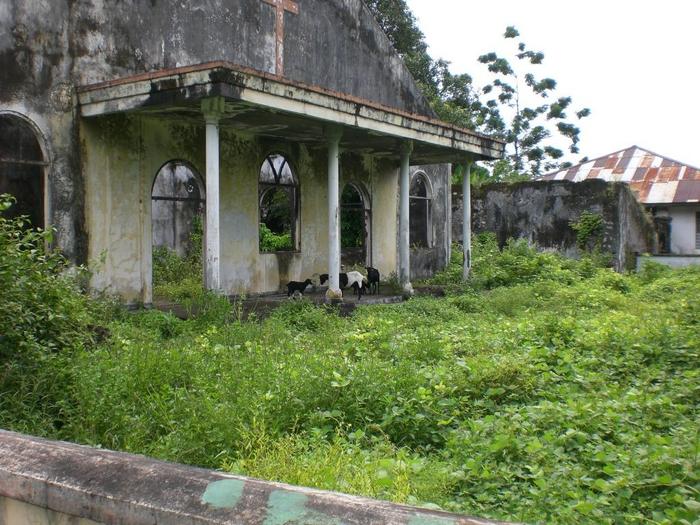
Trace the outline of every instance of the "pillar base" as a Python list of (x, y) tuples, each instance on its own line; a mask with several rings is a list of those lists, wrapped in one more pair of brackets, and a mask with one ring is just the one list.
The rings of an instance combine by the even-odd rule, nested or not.
[(406, 283), (403, 287), (402, 295), (406, 298), (412, 297), (415, 293), (414, 289), (411, 283), (409, 282), (410, 283)]
[(341, 290), (334, 290), (329, 287), (326, 293), (326, 301), (332, 304), (343, 303), (343, 294)]

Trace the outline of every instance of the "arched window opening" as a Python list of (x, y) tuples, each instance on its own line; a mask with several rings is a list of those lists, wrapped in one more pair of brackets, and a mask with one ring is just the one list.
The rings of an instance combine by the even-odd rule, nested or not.
[[(151, 199), (152, 237), (154, 260), (154, 271), (158, 272), (160, 263), (166, 264), (174, 254), (182, 261), (188, 262), (193, 270), (197, 271), (201, 269), (203, 226), (203, 219), (205, 211), (204, 187), (200, 177), (189, 164), (178, 160), (168, 162), (159, 170), (153, 183)], [(153, 280), (158, 281), (158, 274)]]
[(410, 211), (410, 242), (411, 246), (419, 248), (430, 248), (432, 239), (431, 234), (432, 230), (431, 226), (432, 222), (432, 198), (429, 185), (423, 173), (417, 173), (411, 182), (409, 195)]
[(259, 240), (261, 252), (294, 251), (298, 249), (298, 209), (299, 193), (298, 183), (288, 161), (282, 154), (270, 154), (261, 165), (259, 180)]
[(347, 267), (369, 264), (367, 251), (370, 226), (370, 211), (367, 206), (361, 190), (355, 184), (346, 184), (343, 190), (340, 201), (341, 219), (340, 223), (341, 235), (341, 257), (343, 265)]
[(45, 228), (45, 169), (47, 165), (38, 139), (33, 129), (24, 119), (12, 114), (0, 114), (0, 194), (12, 194), (16, 200), (15, 204), (3, 213), (6, 218), (15, 218), (21, 216), (26, 216), (30, 227)]

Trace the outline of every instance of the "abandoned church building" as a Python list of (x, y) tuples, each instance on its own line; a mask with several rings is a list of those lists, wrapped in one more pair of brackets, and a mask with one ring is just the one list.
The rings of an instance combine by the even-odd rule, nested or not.
[(0, 193), (12, 193), (18, 201), (9, 213), (28, 215), (33, 226), (55, 228), (54, 244), (74, 263), (96, 262), (91, 286), (117, 294), (130, 303), (151, 303), (153, 247), (165, 246), (183, 253), (194, 229), (202, 228), (206, 287), (227, 294), (276, 292), (286, 282), (328, 272), (331, 290), (338, 291), (340, 266), (371, 265), (387, 276), (396, 271), (403, 286), (446, 265), (450, 250), (450, 164), (500, 158), (505, 146), (500, 142), (438, 121), (403, 62), (362, 0), (247, 0), (55, 1), (11, 0), (0, 5)]

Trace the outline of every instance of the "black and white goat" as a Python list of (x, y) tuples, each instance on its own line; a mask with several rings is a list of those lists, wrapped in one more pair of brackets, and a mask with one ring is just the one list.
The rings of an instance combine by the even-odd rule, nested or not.
[(347, 272), (348, 285), (353, 288), (354, 292), (357, 296), (359, 301), (365, 292), (367, 285), (367, 278), (361, 273), (357, 271)]
[[(340, 286), (341, 290), (347, 287), (353, 288), (354, 292), (358, 297), (359, 301), (367, 288), (367, 280), (362, 273), (355, 271), (351, 271), (349, 272), (339, 274)], [(322, 286), (329, 278), (329, 274), (321, 274), (319, 280)]]
[[(343, 289), (348, 286), (348, 274), (346, 273), (340, 273), (339, 276), (340, 281), (339, 284), (341, 289)], [(321, 274), (319, 278), (320, 285), (322, 285), (327, 281), (329, 280), (329, 274)]]

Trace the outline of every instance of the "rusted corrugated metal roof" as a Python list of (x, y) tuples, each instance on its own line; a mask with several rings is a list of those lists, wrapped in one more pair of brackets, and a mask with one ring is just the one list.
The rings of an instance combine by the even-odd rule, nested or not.
[(640, 201), (645, 204), (700, 203), (700, 169), (670, 159), (636, 146), (632, 147), (555, 172), (543, 176), (540, 180), (568, 180), (577, 182), (593, 178), (601, 179), (611, 182), (617, 181), (628, 183)]

